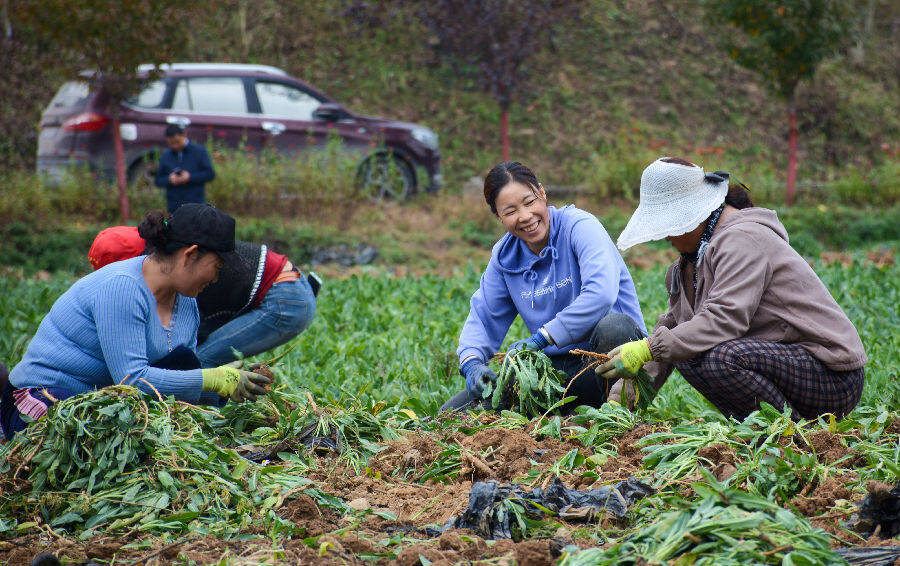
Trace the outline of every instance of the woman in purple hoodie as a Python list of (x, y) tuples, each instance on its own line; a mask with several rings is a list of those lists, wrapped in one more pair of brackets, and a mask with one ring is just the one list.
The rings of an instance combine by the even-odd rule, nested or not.
[[(742, 419), (766, 402), (780, 410), (790, 407), (793, 418), (814, 418), (828, 412), (840, 417), (850, 412), (860, 399), (864, 383), (864, 365), (868, 362), (858, 333), (811, 267), (789, 244), (787, 234), (774, 211), (753, 206), (743, 186), (730, 186), (728, 172), (705, 173), (701, 167), (679, 158), (664, 157), (649, 165), (642, 174), (639, 205), (619, 239), (618, 247), (623, 250), (640, 243), (664, 238), (682, 254), (668, 270), (665, 278), (670, 304), (649, 337), (627, 342), (611, 351), (612, 359), (595, 370), (608, 379), (626, 377), (645, 365), (658, 390), (674, 368), (725, 415)], [(621, 400), (623, 383), (620, 378), (609, 397)]]
[[(633, 282), (623, 260), (606, 231), (595, 216), (571, 205), (558, 209), (548, 205), (545, 191), (531, 170), (519, 162), (504, 162), (493, 168), (485, 179), (484, 192), (486, 203), (508, 231), (494, 246), (489, 264), (482, 275), (479, 288), (471, 298), (470, 311), (461, 333), (457, 352), (466, 388), (443, 405), (442, 410), (477, 407), (487, 382), (497, 380), (487, 363), (501, 345), (516, 315), (520, 315), (532, 336), (513, 344), (512, 349), (543, 350), (551, 359), (555, 367), (572, 377), (583, 367), (581, 360), (566, 352), (575, 348), (604, 352), (621, 343), (647, 336)], [(608, 387), (603, 380), (589, 372), (580, 376), (568, 391), (579, 399), (575, 403), (598, 406), (606, 400)]]

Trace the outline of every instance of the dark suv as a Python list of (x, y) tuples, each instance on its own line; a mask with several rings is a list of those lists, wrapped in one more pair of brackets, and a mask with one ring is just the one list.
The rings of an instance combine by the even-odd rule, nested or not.
[[(357, 183), (373, 195), (403, 198), (418, 190), (417, 169), (422, 167), (428, 180), (426, 190), (435, 192), (442, 184), (437, 133), (421, 125), (355, 114), (324, 93), (276, 68), (260, 65), (186, 63), (163, 66), (162, 77), (147, 84), (140, 93), (121, 105), (120, 116), (125, 158), (129, 179), (133, 181), (147, 175), (155, 165), (156, 156), (165, 146), (164, 132), (168, 123), (184, 126), (188, 137), (202, 142), (212, 137), (230, 146), (273, 147), (280, 153), (288, 155), (325, 145), (334, 131), (343, 139), (343, 147), (360, 155)], [(41, 116), (36, 169), (55, 178), (74, 165), (85, 165), (102, 176), (114, 178), (114, 151), (108, 107), (109, 99), (102, 89), (95, 90), (90, 87), (90, 73), (83, 73), (81, 80), (64, 83)], [(145, 77), (152, 67), (140, 66), (139, 73)]]

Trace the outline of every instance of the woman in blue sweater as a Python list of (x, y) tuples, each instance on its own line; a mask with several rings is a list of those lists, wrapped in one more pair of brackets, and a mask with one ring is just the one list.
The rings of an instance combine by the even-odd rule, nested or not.
[(251, 400), (265, 391), (269, 378), (228, 366), (202, 370), (194, 351), (200, 319), (195, 296), (216, 278), (224, 258), (234, 253), (234, 219), (206, 203), (181, 205), (168, 219), (160, 212), (150, 212), (138, 230), (153, 252), (109, 265), (81, 279), (60, 297), (42, 321), (21, 362), (13, 368), (7, 383), (1, 383), (0, 422), (6, 439), (25, 426), (22, 415), (35, 420), (44, 416), (52, 402), (102, 387), (121, 383), (188, 402), (222, 405), (230, 398), (236, 401)]
[[(443, 405), (442, 410), (476, 407), (487, 382), (496, 380), (496, 374), (486, 365), (500, 346), (517, 314), (521, 316), (532, 337), (513, 343), (512, 349), (544, 350), (557, 368), (572, 378), (582, 369), (582, 360), (566, 352), (576, 348), (605, 353), (624, 339), (631, 341), (647, 336), (633, 282), (623, 260), (606, 231), (595, 216), (571, 205), (558, 209), (548, 205), (545, 191), (531, 170), (519, 162), (505, 162), (494, 167), (485, 179), (484, 196), (489, 207), (508, 231), (493, 247), (491, 259), (471, 300), (469, 314), (461, 333), (457, 352), (466, 388)], [(601, 405), (606, 399), (608, 385), (587, 371), (569, 388), (569, 394), (578, 397), (577, 404)]]

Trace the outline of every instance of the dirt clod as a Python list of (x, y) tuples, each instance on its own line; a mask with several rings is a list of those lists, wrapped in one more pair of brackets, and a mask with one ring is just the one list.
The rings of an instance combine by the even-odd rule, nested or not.
[(819, 461), (824, 464), (831, 465), (845, 457), (849, 457), (840, 462), (839, 466), (846, 468), (853, 468), (865, 466), (867, 462), (865, 456), (859, 454), (856, 450), (846, 447), (842, 441), (840, 436), (826, 429), (822, 429), (813, 432), (807, 435), (808, 440)]
[(516, 546), (515, 551), (516, 566), (550, 566), (554, 563), (550, 553), (550, 546), (549, 541), (543, 540), (531, 540), (524, 541)]
[(853, 494), (846, 484), (851, 481), (849, 477), (841, 476), (828, 476), (807, 493), (792, 498), (791, 503), (801, 514), (810, 518), (830, 511), (838, 500), (850, 500)]

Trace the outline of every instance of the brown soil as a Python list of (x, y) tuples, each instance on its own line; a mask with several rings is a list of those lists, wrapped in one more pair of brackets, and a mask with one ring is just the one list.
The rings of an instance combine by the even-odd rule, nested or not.
[(313, 537), (339, 528), (340, 517), (334, 512), (329, 509), (320, 508), (310, 496), (301, 493), (284, 503), (281, 507), (277, 509), (277, 513), (281, 518), (289, 520), (297, 526), (305, 529), (305, 537)]
[(890, 546), (893, 547), (900, 546), (900, 539), (892, 538), (887, 539), (883, 539), (875, 535), (873, 535), (868, 539), (864, 542), (857, 546), (866, 547)]
[(277, 552), (285, 563), (319, 565), (340, 563), (331, 558), (320, 558), (315, 550), (307, 547), (299, 541), (290, 541), (283, 548), (272, 545), (270, 540), (263, 538), (245, 541), (225, 541), (210, 535), (184, 540), (172, 545), (155, 539), (149, 539), (151, 550), (120, 549), (122, 545), (136, 540), (118, 540), (102, 537), (86, 542), (78, 542), (61, 539), (47, 540), (46, 536), (31, 535), (7, 541), (0, 542), (0, 563), (12, 565), (28, 565), (36, 554), (50, 552), (64, 561), (79, 563), (94, 558), (112, 563), (139, 563), (146, 566), (159, 566), (186, 559), (199, 564), (217, 563), (225, 555), (235, 556), (240, 555), (252, 563), (272, 563)]
[(838, 548), (852, 546), (865, 542), (859, 535), (843, 527), (842, 524), (850, 518), (851, 513), (837, 510), (817, 517), (811, 517), (810, 522), (812, 526), (820, 528), (829, 534), (833, 536), (830, 544), (832, 548)]
[[(555, 559), (551, 551), (551, 542), (547, 540), (530, 540), (517, 543), (510, 540), (499, 540), (489, 547), (484, 540), (468, 531), (447, 531), (438, 538), (413, 544), (403, 549), (394, 561), (388, 562), (392, 566), (417, 566), (421, 563), (418, 556), (423, 556), (437, 566), (449, 566), (460, 563), (476, 565), (483, 564), (514, 564), (518, 566), (551, 566)], [(460, 535), (466, 536), (464, 540)]]
[(516, 566), (551, 566), (554, 562), (551, 557), (549, 540), (532, 540), (523, 542), (517, 546), (515, 552)]
[(825, 513), (831, 510), (837, 500), (851, 500), (854, 494), (847, 486), (848, 482), (853, 481), (852, 476), (829, 476), (817, 485), (802, 492), (791, 500), (791, 504), (804, 516), (811, 517)]
[[(244, 541), (225, 541), (210, 535), (169, 544), (153, 539), (148, 539), (151, 550), (119, 550), (124, 542), (106, 538), (96, 539), (104, 541), (77, 542), (62, 540), (46, 541), (42, 536), (34, 535), (0, 542), (0, 563), (12, 565), (27, 565), (40, 552), (50, 552), (65, 560), (80, 562), (93, 558), (138, 563), (148, 566), (159, 566), (186, 559), (199, 564), (217, 563), (225, 556), (242, 557), (242, 563), (271, 563), (323, 565), (372, 563), (361, 560), (359, 554), (382, 554), (393, 550), (379, 545), (378, 541), (384, 539), (384, 533), (365, 529), (320, 535), (312, 549), (299, 537), (285, 540), (278, 546), (265, 537)], [(516, 543), (510, 540), (498, 540), (489, 546), (483, 539), (466, 530), (450, 530), (436, 538), (408, 543), (398, 553), (396, 559), (382, 558), (376, 562), (384, 566), (420, 565), (419, 556), (423, 556), (437, 565), (448, 566), (462, 562), (469, 564), (487, 564), (514, 563), (519, 566), (551, 566), (559, 552), (552, 552), (550, 540), (529, 540)]]
[(524, 430), (512, 430), (501, 428), (488, 428), (470, 436), (460, 433), (443, 437), (430, 433), (409, 434), (400, 440), (386, 443), (386, 448), (371, 460), (370, 468), (385, 478), (391, 476), (395, 478), (414, 481), (419, 478), (442, 450), (439, 439), (446, 444), (458, 444), (461, 448), (462, 469), (456, 481), (461, 483), (495, 479), (502, 482), (513, 482), (525, 475), (535, 466), (545, 468), (556, 462), (572, 449), (579, 449), (586, 455), (591, 455), (589, 451), (574, 443), (561, 442), (555, 439), (536, 440)]
[(643, 453), (638, 445), (639, 440), (656, 431), (653, 427), (646, 425), (641, 425), (626, 433), (616, 442), (617, 458), (611, 458), (604, 463), (597, 472), (600, 477), (598, 481), (602, 483), (608, 483), (624, 479), (628, 477), (637, 475), (643, 468)]
[(405, 525), (410, 524), (423, 525), (431, 523), (443, 524), (463, 511), (467, 507), (471, 481), (448, 485), (437, 483), (417, 484), (383, 476), (379, 478), (366, 475), (354, 475), (351, 471), (340, 468), (332, 471), (316, 471), (310, 473), (309, 478), (317, 482), (322, 489), (347, 501), (365, 499), (372, 511), (387, 511), (393, 513), (397, 518), (398, 523)]
[[(562, 442), (555, 439), (545, 439), (538, 442), (529, 434), (523, 430), (512, 430), (501, 428), (490, 428), (478, 432), (471, 436), (460, 437), (460, 445), (470, 453), (476, 456), (487, 466), (487, 470), (482, 469), (477, 461), (464, 468), (466, 479), (483, 479), (492, 478), (502, 482), (511, 482), (524, 475), (532, 468), (532, 461), (539, 467), (545, 467), (553, 464), (573, 449), (581, 446)], [(480, 473), (483, 477), (477, 477)]]
[(424, 432), (417, 434), (409, 434), (400, 440), (386, 442), (382, 444), (385, 448), (370, 460), (369, 467), (375, 472), (380, 472), (383, 477), (394, 476), (403, 478), (418, 476), (420, 471), (436, 459), (442, 448), (438, 442), (439, 435)]
[(866, 252), (866, 257), (868, 261), (879, 267), (894, 265), (895, 261), (895, 250), (884, 248), (877, 250), (871, 250)]
[(716, 443), (701, 448), (698, 452), (698, 458), (704, 458), (712, 463), (709, 469), (717, 480), (722, 481), (726, 480), (732, 476), (737, 471), (735, 454), (732, 448), (722, 443)]
[[(275, 380), (275, 376), (272, 370), (266, 364), (263, 364), (253, 372), (266, 377), (271, 380)], [(271, 383), (265, 386), (266, 391), (271, 391), (271, 387), (272, 387)]]
[(822, 429), (813, 432), (807, 435), (807, 439), (821, 464), (831, 465), (847, 456), (851, 456), (838, 465), (843, 468), (853, 468), (862, 467), (867, 464), (866, 458), (855, 450), (846, 447), (841, 440), (841, 436), (833, 433), (826, 429)]
[(274, 378), (274, 374), (270, 368), (266, 364), (262, 364), (260, 367), (255, 370), (255, 373), (262, 375), (271, 379)]

